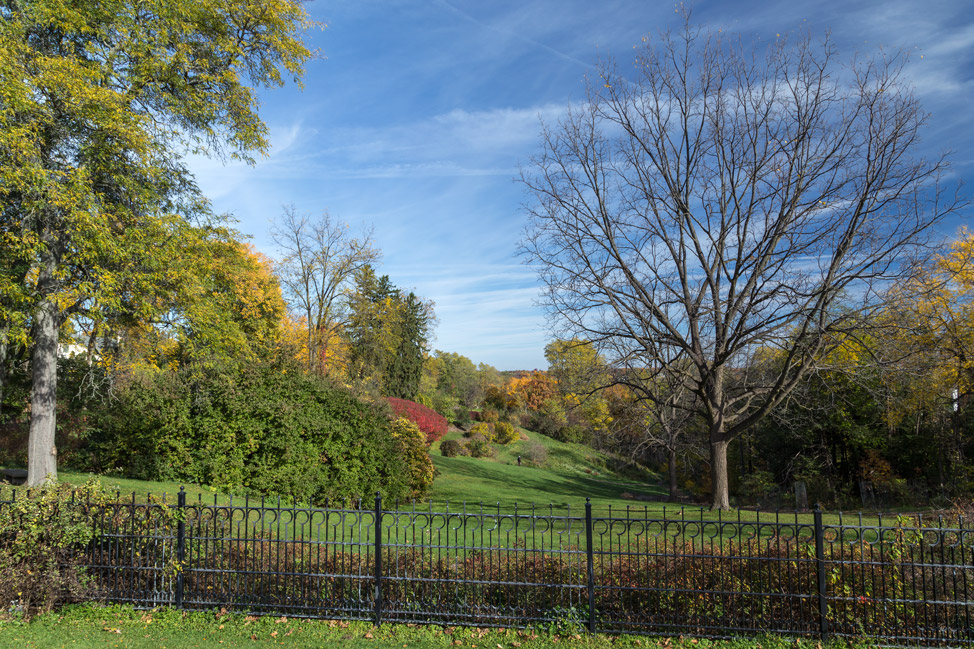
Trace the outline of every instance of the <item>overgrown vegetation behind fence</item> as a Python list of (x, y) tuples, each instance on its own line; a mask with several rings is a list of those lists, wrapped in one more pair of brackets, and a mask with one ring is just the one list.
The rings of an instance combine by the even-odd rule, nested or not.
[[(901, 518), (867, 526), (860, 521), (824, 524), (821, 514), (709, 521), (686, 514), (663, 518), (646, 510), (565, 512), (509, 511), (463, 508), (457, 511), (387, 510), (380, 499), (312, 509), (245, 501), (230, 505), (187, 503), (182, 493), (173, 503), (124, 501), (95, 493), (51, 495), (50, 491), (28, 497), (23, 491), (0, 503), (0, 568), (25, 576), (33, 562), (68, 576), (43, 602), (89, 598), (149, 607), (169, 605), (192, 609), (224, 608), (257, 613), (484, 626), (557, 626), (615, 632), (726, 637), (759, 632), (809, 636), (871, 636), (887, 644), (974, 645), (974, 531), (963, 518), (929, 520)], [(54, 531), (67, 524), (72, 531), (68, 538)]]

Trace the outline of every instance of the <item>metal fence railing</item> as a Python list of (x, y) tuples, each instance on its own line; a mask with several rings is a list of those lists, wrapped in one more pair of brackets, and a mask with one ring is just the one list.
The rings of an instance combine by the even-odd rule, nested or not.
[(189, 609), (224, 608), (261, 614), (483, 626), (551, 626), (562, 629), (720, 638), (760, 633), (815, 637), (869, 637), (888, 645), (974, 645), (974, 529), (962, 518), (944, 519), (823, 517), (822, 512), (726, 517), (692, 510), (598, 509), (587, 502), (582, 512), (495, 507), (385, 508), (380, 498), (308, 509), (245, 499), (227, 504), (188, 502), (182, 491), (174, 503), (118, 500), (108, 504), (74, 503), (89, 508), (96, 535), (84, 555), (73, 558), (92, 578), (98, 598), (145, 607), (168, 605)]

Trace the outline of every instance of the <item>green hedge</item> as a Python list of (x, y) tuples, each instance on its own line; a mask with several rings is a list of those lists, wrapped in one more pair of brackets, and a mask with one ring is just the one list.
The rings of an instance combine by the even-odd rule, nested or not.
[(409, 495), (408, 472), (385, 414), (341, 388), (309, 375), (288, 364), (264, 363), (228, 371), (211, 368), (151, 372), (129, 382), (114, 401), (94, 412), (89, 442), (91, 470), (120, 472), (127, 477), (156, 480), (183, 480), (230, 490), (282, 495), (297, 502), (320, 503), (326, 498), (354, 497), (380, 491), (388, 498), (404, 498)]

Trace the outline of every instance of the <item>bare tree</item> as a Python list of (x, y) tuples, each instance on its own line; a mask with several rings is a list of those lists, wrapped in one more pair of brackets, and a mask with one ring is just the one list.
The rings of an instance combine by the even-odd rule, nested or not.
[(372, 228), (364, 229), (359, 238), (353, 237), (348, 224), (332, 219), (327, 212), (316, 218), (298, 213), (293, 205), (286, 207), (271, 233), (282, 254), (277, 270), (285, 297), (291, 309), (305, 318), (307, 326), (308, 371), (326, 372), (323, 356), (328, 342), (343, 325), (345, 315), (342, 303), (344, 292), (358, 270), (378, 260), (382, 254), (374, 245)]
[[(868, 317), (878, 305), (882, 290), (911, 272), (911, 257), (924, 249), (936, 223), (959, 208), (956, 192), (946, 193), (938, 185), (945, 159), (925, 160), (916, 154), (919, 132), (926, 117), (903, 77), (903, 55), (882, 55), (841, 65), (829, 40), (780, 38), (763, 48), (691, 27), (688, 16), (682, 33), (646, 40), (630, 79), (606, 63), (583, 105), (571, 108), (556, 126), (543, 126), (542, 149), (521, 176), (533, 198), (522, 252), (547, 287), (542, 296), (558, 335), (582, 336), (608, 349), (624, 350), (609, 360), (678, 368), (708, 430), (714, 508), (729, 508), (727, 449), (729, 442), (767, 415), (853, 322)], [(748, 372), (754, 356), (773, 352), (782, 356), (775, 374)]]

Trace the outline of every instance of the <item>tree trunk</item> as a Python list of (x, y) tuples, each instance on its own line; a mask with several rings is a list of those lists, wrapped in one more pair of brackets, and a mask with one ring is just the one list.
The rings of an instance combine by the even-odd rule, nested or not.
[(677, 473), (677, 455), (675, 450), (671, 449), (668, 452), (669, 456), (668, 461), (669, 487), (669, 495), (671, 499), (676, 499), (678, 494)]
[(58, 312), (56, 303), (48, 296), (40, 300), (35, 313), (33, 349), (31, 359), (32, 382), (31, 412), (28, 447), (28, 486), (41, 485), (49, 476), (57, 480), (57, 453), (55, 443), (58, 333)]
[(5, 389), (7, 381), (7, 359), (9, 347), (8, 339), (10, 326), (9, 321), (4, 324), (2, 335), (0, 333), (0, 423), (4, 421), (3, 414), (3, 408)]
[(723, 440), (719, 441), (711, 441), (710, 446), (712, 489), (712, 500), (711, 509), (720, 509), (725, 510), (730, 509), (729, 498), (727, 455), (728, 441)]

